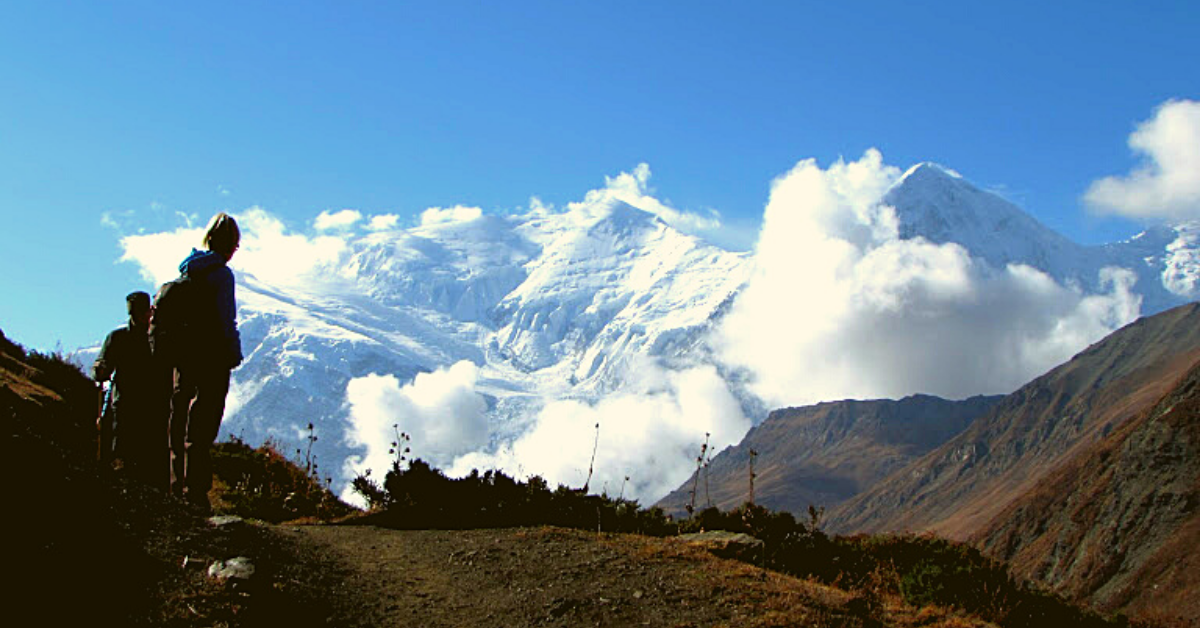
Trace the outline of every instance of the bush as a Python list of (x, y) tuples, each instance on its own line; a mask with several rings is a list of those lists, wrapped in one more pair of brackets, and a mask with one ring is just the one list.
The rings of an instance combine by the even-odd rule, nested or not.
[(374, 509), (380, 510), (379, 519), (390, 526), (404, 528), (464, 529), (548, 525), (581, 529), (664, 535), (677, 529), (660, 508), (642, 509), (636, 501), (592, 495), (564, 486), (551, 490), (544, 478), (533, 476), (523, 483), (500, 471), (491, 470), (481, 474), (476, 470), (464, 478), (451, 479), (421, 459), (414, 459), (405, 470), (398, 459), (380, 486), (367, 475), (359, 475), (351, 484)]
[(214, 476), (226, 487), (219, 494), (219, 500), (225, 505), (222, 509), (243, 517), (276, 522), (312, 517), (327, 520), (349, 514), (353, 509), (338, 499), (315, 477), (281, 454), (276, 444), (270, 441), (257, 448), (252, 448), (236, 437), (230, 441), (216, 444), (213, 451)]

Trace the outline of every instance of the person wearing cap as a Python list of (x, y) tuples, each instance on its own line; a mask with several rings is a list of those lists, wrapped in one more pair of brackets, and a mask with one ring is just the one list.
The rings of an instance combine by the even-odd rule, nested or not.
[(127, 295), (126, 300), (129, 322), (108, 334), (92, 368), (93, 379), (98, 382), (112, 381), (110, 392), (115, 425), (115, 445), (108, 443), (102, 427), (101, 457), (106, 459), (109, 454), (122, 461), (129, 476), (164, 490), (169, 488), (170, 472), (168, 426), (169, 403), (171, 390), (170, 372), (157, 362), (151, 354), (148, 332), (152, 308), (149, 294), (139, 291)]

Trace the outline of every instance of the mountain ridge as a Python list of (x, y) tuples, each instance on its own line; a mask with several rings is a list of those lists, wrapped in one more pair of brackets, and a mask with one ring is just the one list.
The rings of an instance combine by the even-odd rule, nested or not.
[[(929, 395), (914, 395), (898, 400), (846, 400), (772, 411), (765, 421), (751, 429), (739, 443), (718, 453), (707, 466), (689, 479), (657, 504), (673, 514), (685, 513), (694, 486), (704, 491), (694, 502), (702, 507), (711, 503), (724, 511), (733, 509), (748, 500), (750, 450), (757, 452), (754, 481), (756, 502), (771, 509), (803, 513), (809, 505), (829, 508), (847, 500), (965, 429), (969, 422), (999, 400), (1001, 396), (978, 396), (954, 402)], [(715, 501), (708, 498), (711, 484), (716, 484)]]
[(1085, 600), (1102, 609), (1124, 609), (1144, 613), (1167, 608), (1180, 615), (1200, 618), (1200, 605), (1192, 593), (1200, 586), (1200, 562), (1194, 550), (1200, 540), (1200, 444), (1200, 363), (1196, 363), (1149, 409), (1053, 471), (971, 537), (972, 542), (1011, 565), (1016, 574), (1036, 579), (1073, 599)]
[(1200, 304), (1189, 304), (1130, 324), (1080, 353), (1076, 358), (1023, 386), (955, 437), (893, 476), (828, 513), (830, 529), (841, 531), (931, 530), (954, 539), (965, 539), (1048, 472), (1156, 401), (1187, 367), (1200, 358)]

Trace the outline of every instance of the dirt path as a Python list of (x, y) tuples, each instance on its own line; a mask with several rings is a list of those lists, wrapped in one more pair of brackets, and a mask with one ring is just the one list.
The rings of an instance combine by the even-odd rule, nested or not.
[(469, 626), (709, 626), (862, 625), (847, 611), (848, 595), (841, 591), (763, 571), (742, 563), (720, 559), (678, 540), (551, 529), (452, 531), (400, 531), (362, 526), (303, 526), (277, 528), (283, 535), (312, 542), (343, 563), (341, 590), (356, 603), (342, 612), (345, 623), (376, 626), (464, 627)]

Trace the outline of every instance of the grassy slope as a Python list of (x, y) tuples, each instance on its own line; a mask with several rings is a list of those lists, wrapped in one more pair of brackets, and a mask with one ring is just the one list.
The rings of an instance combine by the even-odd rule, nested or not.
[(1105, 338), (1071, 360), (1006, 397), (998, 406), (947, 443), (829, 513), (830, 526), (839, 531), (929, 530), (956, 539), (965, 539), (985, 525), (1050, 472), (1156, 402), (1200, 356), (1200, 304), (1191, 304), (1140, 320)]
[(828, 507), (844, 502), (956, 435), (1000, 398), (980, 397), (955, 402), (924, 395), (897, 400), (840, 401), (774, 411), (763, 423), (751, 430), (740, 443), (717, 454), (696, 483), (696, 474), (658, 504), (673, 514), (684, 513), (695, 485), (697, 509), (711, 503), (721, 509), (733, 509), (749, 499), (748, 467), (750, 449), (758, 453), (755, 463), (755, 501), (773, 509), (803, 514), (809, 506)]
[(1070, 596), (1110, 610), (1123, 610), (1146, 615), (1171, 615), (1200, 623), (1200, 539), (1200, 386), (1200, 363), (1151, 409), (1047, 476), (1029, 493), (1015, 502), (975, 537), (975, 541), (997, 557), (1011, 562), (1017, 573), (1046, 583)]

